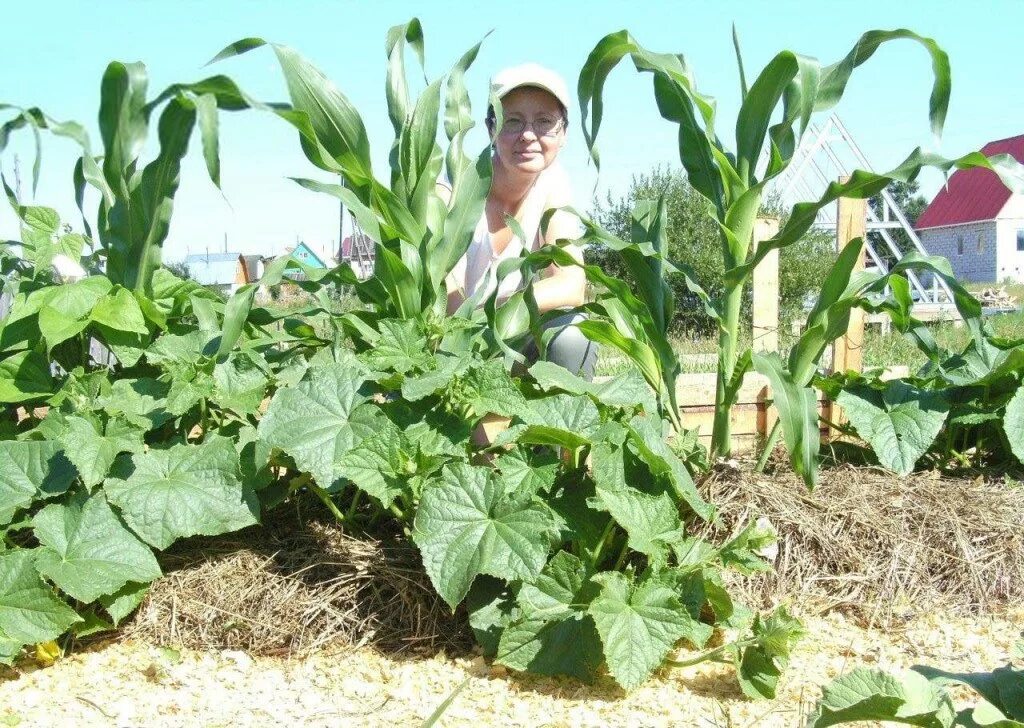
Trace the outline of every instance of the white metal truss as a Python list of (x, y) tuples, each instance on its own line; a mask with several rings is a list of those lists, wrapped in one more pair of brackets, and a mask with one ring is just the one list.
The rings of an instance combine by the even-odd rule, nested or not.
[[(797, 203), (821, 198), (829, 184), (849, 175), (855, 168), (872, 172), (872, 167), (850, 133), (835, 113), (820, 123), (814, 123), (809, 126), (788, 168), (773, 182), (772, 189), (780, 195), (782, 203), (788, 208)], [(888, 270), (887, 259), (899, 260), (903, 255), (893, 237), (892, 230), (903, 230), (912, 245), (922, 253), (926, 252), (913, 227), (888, 191), (881, 192), (881, 215), (868, 205), (866, 231), (878, 234), (866, 238), (865, 245), (869, 262), (882, 271)], [(908, 271), (907, 276), (918, 301), (927, 304), (950, 303), (953, 297), (946, 284), (933, 275), (928, 285), (912, 271)], [(819, 211), (814, 225), (822, 229), (836, 230), (837, 205), (828, 205)], [(875, 249), (878, 239), (882, 244), (881, 249)]]

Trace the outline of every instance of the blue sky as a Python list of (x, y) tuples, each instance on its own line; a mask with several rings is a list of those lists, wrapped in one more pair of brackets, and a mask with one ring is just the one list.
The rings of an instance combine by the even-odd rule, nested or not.
[[(173, 82), (199, 79), (214, 71), (230, 74), (250, 93), (265, 100), (284, 100), (284, 85), (272, 55), (264, 49), (205, 70), (201, 66), (228, 42), (253, 35), (293, 46), (319, 66), (359, 108), (368, 127), (378, 177), (385, 179), (391, 134), (384, 98), (384, 38), (387, 28), (417, 15), (424, 24), (428, 75), (441, 76), (465, 49), (493, 29), (468, 77), (478, 117), (485, 101), (488, 76), (504, 66), (531, 60), (562, 72), (572, 89), (586, 56), (603, 34), (625, 28), (650, 50), (684, 53), (694, 69), (700, 89), (719, 99), (718, 132), (730, 147), (738, 99), (738, 80), (730, 38), (731, 23), (736, 22), (750, 78), (779, 50), (790, 49), (831, 63), (846, 53), (862, 31), (906, 27), (935, 38), (950, 55), (953, 72), (952, 103), (941, 145), (934, 147), (926, 118), (931, 66), (922, 48), (905, 40), (885, 46), (855, 74), (838, 111), (875, 169), (888, 168), (921, 143), (953, 157), (991, 140), (1024, 133), (1024, 67), (1021, 59), (1024, 2), (877, 1), (624, 2), (556, 0), (542, 3), (354, 2), (323, 0), (209, 0), (73, 2), (53, 1), (9, 4), (4, 10), (3, 61), (0, 65), (0, 102), (39, 106), (53, 117), (87, 122), (95, 138), (100, 78), (108, 60), (143, 61), (149, 66), (151, 94)], [(184, 168), (165, 259), (182, 259), (186, 252), (220, 251), (226, 235), (229, 249), (273, 255), (300, 238), (321, 250), (337, 239), (337, 207), (332, 199), (298, 188), (287, 176), (322, 176), (301, 155), (295, 134), (279, 120), (253, 112), (221, 116), (222, 196), (205, 176), (196, 138)], [(626, 64), (614, 72), (606, 89), (606, 114), (599, 141), (603, 158), (600, 179), (587, 163), (577, 109), (571, 109), (570, 142), (563, 153), (579, 206), (589, 208), (593, 192), (622, 194), (632, 176), (657, 164), (679, 164), (674, 126), (658, 117), (649, 80)], [(69, 141), (44, 138), (43, 174), (35, 201), (55, 208), (78, 229), (70, 179), (75, 153)], [(21, 158), (23, 198), (30, 198), (31, 140), (24, 132), (9, 146), (0, 163), (10, 179), (15, 152)], [(17, 236), (13, 212), (0, 207), (0, 237)], [(937, 174), (922, 176), (923, 189), (930, 197), (942, 182)], [(481, 131), (469, 141), (474, 149), (486, 143)]]

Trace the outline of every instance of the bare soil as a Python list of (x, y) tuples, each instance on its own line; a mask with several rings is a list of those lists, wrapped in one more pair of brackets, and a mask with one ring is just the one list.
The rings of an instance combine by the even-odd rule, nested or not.
[[(0, 725), (37, 726), (265, 726), (273, 725), (336, 726), (418, 726), (454, 691), (466, 683), (437, 724), (444, 726), (801, 726), (827, 681), (860, 665), (898, 671), (924, 663), (948, 669), (988, 671), (1006, 662), (1024, 627), (1024, 609), (994, 617), (963, 618), (937, 613), (888, 630), (863, 629), (839, 614), (805, 618), (808, 635), (797, 647), (774, 702), (751, 702), (737, 688), (730, 665), (712, 664), (662, 672), (647, 684), (626, 695), (606, 676), (589, 686), (574, 681), (512, 674), (473, 655), (451, 658), (442, 652), (427, 656), (386, 654), (368, 647), (316, 652), (306, 658), (252, 657), (245, 652), (228, 650), (171, 650), (136, 641), (99, 645), (70, 656), (45, 669), (28, 666), (0, 681)], [(969, 693), (957, 694), (963, 705)]]

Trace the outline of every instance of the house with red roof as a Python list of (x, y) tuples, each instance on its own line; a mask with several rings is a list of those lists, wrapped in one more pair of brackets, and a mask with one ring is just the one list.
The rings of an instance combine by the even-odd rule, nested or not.
[[(917, 220), (915, 227), (923, 245), (930, 254), (941, 255), (949, 259), (957, 278), (968, 282), (993, 283), (1009, 279), (1024, 282), (1024, 195), (1011, 193), (993, 172), (983, 169), (957, 170)], [(1008, 154), (1024, 164), (1024, 135), (991, 142), (981, 150), (984, 155)]]

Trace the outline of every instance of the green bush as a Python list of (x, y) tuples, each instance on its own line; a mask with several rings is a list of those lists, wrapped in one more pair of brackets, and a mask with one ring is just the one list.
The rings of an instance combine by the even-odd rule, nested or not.
[[(634, 176), (626, 196), (615, 198), (609, 193), (604, 202), (596, 200), (590, 216), (617, 237), (628, 239), (630, 234), (631, 212), (637, 201), (656, 198), (664, 192), (668, 214), (669, 259), (690, 265), (696, 273), (698, 280), (713, 298), (723, 294), (723, 264), (719, 229), (706, 201), (689, 183), (683, 170), (677, 168), (655, 167), (649, 172)], [(782, 249), (780, 260), (781, 315), (785, 320), (799, 315), (809, 294), (816, 293), (836, 255), (834, 237), (829, 231), (811, 229), (805, 237), (792, 246)], [(677, 331), (712, 333), (715, 324), (705, 313), (700, 300), (686, 289), (682, 274), (669, 274), (676, 297), (677, 305), (674, 327)], [(588, 251), (589, 260), (613, 275), (630, 279), (615, 251), (597, 245)], [(784, 218), (782, 203), (768, 199), (764, 213)], [(745, 318), (749, 319), (750, 295), (744, 305)]]

